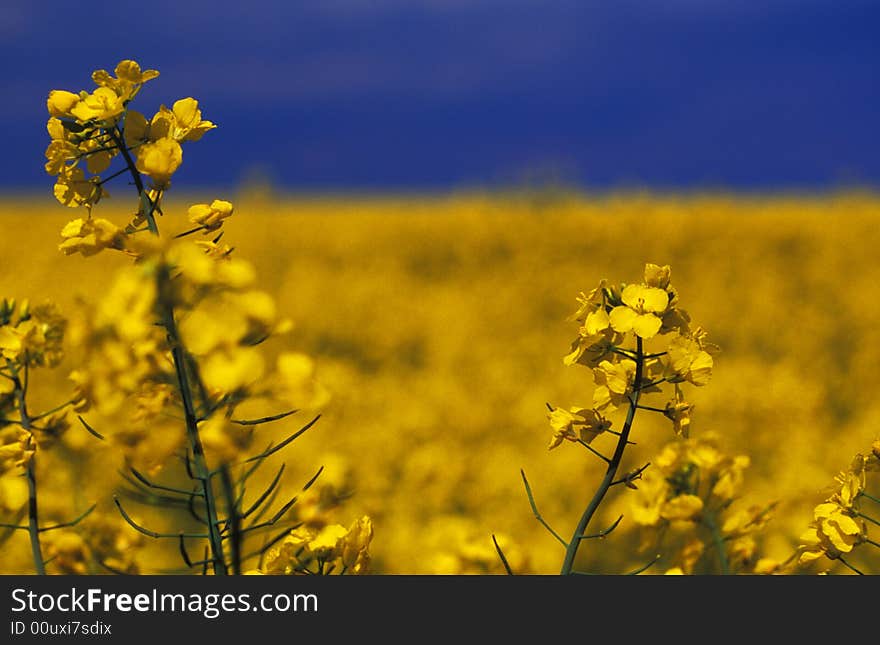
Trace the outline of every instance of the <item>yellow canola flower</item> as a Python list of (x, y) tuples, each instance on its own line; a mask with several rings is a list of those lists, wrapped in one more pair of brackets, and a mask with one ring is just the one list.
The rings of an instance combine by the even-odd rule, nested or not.
[(217, 127), (213, 122), (202, 119), (202, 113), (198, 106), (198, 101), (189, 97), (175, 102), (170, 110), (164, 104), (154, 116), (150, 123), (150, 137), (154, 140), (167, 137), (179, 142), (188, 141), (198, 141), (207, 131)]
[(721, 470), (715, 484), (712, 489), (712, 494), (716, 497), (723, 500), (733, 500), (738, 494), (742, 486), (744, 479), (744, 471), (750, 466), (751, 462), (750, 458), (746, 455), (737, 455)]
[(647, 263), (645, 267), (644, 276), (645, 284), (650, 287), (654, 287), (665, 290), (669, 290), (671, 277), (671, 267), (668, 265), (661, 266), (653, 263)]
[(370, 563), (369, 548), (373, 538), (374, 531), (372, 522), (369, 516), (364, 515), (352, 523), (347, 532), (341, 539), (339, 546), (340, 556), (343, 564), (349, 572), (356, 574), (366, 573)]
[(61, 234), (64, 241), (59, 245), (59, 249), (67, 256), (77, 252), (87, 257), (94, 255), (106, 248), (123, 249), (125, 236), (123, 231), (110, 221), (102, 218), (78, 218), (71, 221), (62, 229)]
[(558, 446), (565, 440), (574, 442), (579, 440), (589, 443), (612, 426), (611, 422), (600, 414), (597, 410), (573, 407), (568, 410), (558, 407), (549, 412), (548, 417), (553, 432), (548, 449), (552, 449)]
[(57, 200), (68, 207), (91, 206), (97, 203), (105, 194), (103, 188), (93, 179), (86, 179), (84, 171), (76, 167), (63, 166), (60, 170), (53, 192)]
[(219, 398), (228, 394), (239, 393), (245, 391), (262, 377), (264, 372), (264, 360), (260, 352), (254, 348), (248, 347), (227, 347), (213, 352), (206, 357), (202, 363), (202, 377), (205, 387), (211, 395)]
[(31, 433), (23, 429), (19, 429), (15, 435), (5, 435), (11, 442), (0, 445), (0, 475), (18, 468), (23, 468), (27, 466), (36, 451), (36, 444)]
[(92, 75), (92, 79), (97, 86), (111, 90), (124, 102), (130, 101), (142, 84), (159, 76), (159, 71), (150, 69), (142, 71), (140, 65), (134, 60), (127, 59), (119, 62), (114, 70), (115, 78), (103, 69), (95, 70)]
[(596, 387), (594, 391), (593, 404), (594, 409), (601, 410), (608, 408), (614, 410), (627, 402), (626, 394), (632, 385), (635, 377), (636, 365), (635, 361), (628, 359), (624, 359), (616, 363), (603, 359), (593, 371)]
[(101, 121), (113, 120), (125, 111), (125, 100), (109, 88), (99, 87), (92, 94), (84, 93), (80, 96), (80, 100), (70, 108), (69, 114), (79, 122), (83, 123), (94, 120)]
[(299, 352), (281, 352), (276, 361), (276, 370), (278, 381), (278, 395), (296, 407), (314, 409), (319, 409), (326, 405), (331, 397), (329, 390), (319, 382), (316, 376), (316, 368), (315, 361), (305, 353)]
[(172, 176), (182, 163), (182, 149), (179, 143), (171, 138), (161, 138), (156, 141), (144, 144), (137, 149), (136, 167), (138, 171), (150, 177), (157, 188), (167, 186)]
[(844, 553), (848, 553), (864, 539), (864, 529), (858, 522), (836, 503), (830, 502), (825, 502), (816, 506), (814, 510), (814, 519), (810, 526), (800, 537), (800, 550), (799, 563), (804, 564), (813, 561), (824, 555), (831, 559), (835, 559)]
[(703, 500), (698, 496), (690, 494), (683, 494), (675, 497), (665, 502), (660, 509), (660, 516), (664, 519), (671, 521), (682, 520), (692, 520), (703, 510), (704, 504)]
[(669, 303), (668, 293), (663, 289), (644, 285), (630, 284), (624, 288), (621, 295), (622, 304), (613, 308), (609, 317), (610, 326), (616, 331), (623, 333), (631, 331), (645, 340), (654, 337), (660, 330), (663, 323), (662, 316), (667, 310)]
[(215, 230), (221, 227), (223, 220), (229, 217), (233, 214), (233, 205), (227, 201), (216, 199), (210, 204), (196, 204), (189, 207), (188, 212), (190, 222), (197, 225), (201, 226), (209, 231)]
[(71, 110), (79, 101), (81, 97), (77, 94), (63, 90), (51, 90), (47, 100), (47, 107), (49, 114), (53, 117), (65, 117), (72, 118)]
[(56, 366), (63, 358), (63, 340), (67, 321), (52, 304), (46, 304), (35, 308), (27, 319), (19, 321), (16, 325), (8, 325), (0, 326), (0, 356), (10, 361), (17, 361), (31, 365), (39, 365)]
[(254, 283), (256, 279), (256, 272), (252, 265), (246, 261), (235, 258), (228, 254), (210, 253), (211, 249), (185, 240), (175, 244), (169, 249), (167, 258), (169, 263), (180, 271), (182, 276), (188, 283), (197, 287), (227, 287), (234, 290), (246, 288)]
[(684, 438), (689, 437), (689, 432), (691, 421), (691, 413), (694, 407), (685, 400), (679, 384), (675, 384), (674, 398), (665, 405), (664, 415), (673, 422), (673, 428), (675, 435)]
[(702, 344), (696, 339), (683, 335), (678, 335), (670, 343), (667, 350), (668, 359), (674, 375), (670, 380), (674, 382), (687, 381), (698, 386), (706, 385), (710, 381), (714, 360), (711, 354), (704, 349)]
[(837, 504), (829, 502), (818, 505), (814, 510), (814, 517), (820, 531), (838, 551), (843, 553), (851, 551), (853, 546), (862, 541), (862, 527)]

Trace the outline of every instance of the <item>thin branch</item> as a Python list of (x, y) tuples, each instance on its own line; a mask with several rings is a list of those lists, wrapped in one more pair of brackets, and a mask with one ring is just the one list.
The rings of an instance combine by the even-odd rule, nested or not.
[(283, 413), (262, 417), (262, 418), (246, 420), (232, 419), (231, 422), (236, 424), (249, 426), (252, 425), (258, 425), (282, 419), (298, 412), (300, 410), (294, 409)]
[(603, 455), (594, 448), (588, 443), (578, 437), (577, 442), (586, 448), (596, 456), (603, 460), (607, 465), (611, 460), (607, 457)]
[(114, 502), (123, 517), (129, 525), (139, 532), (149, 537), (157, 539), (160, 538), (178, 538), (182, 537), (204, 539), (208, 538), (209, 534), (179, 533), (161, 533), (145, 528), (134, 522), (124, 509), (116, 496), (114, 496)]
[(507, 574), (510, 575), (514, 575), (512, 570), (507, 559), (504, 554), (494, 534), (492, 534), (492, 540), (496, 550), (503, 565)]
[(565, 548), (568, 548), (568, 543), (554, 530), (549, 525), (543, 518), (538, 510), (529, 484), (523, 469), (521, 469), (521, 476), (524, 483), (528, 499), (534, 516)]
[(195, 496), (204, 497), (203, 493), (196, 490), (190, 491), (162, 485), (154, 483), (148, 479), (133, 467), (129, 467), (130, 471), (135, 478), (150, 489), (161, 490), (178, 494), (188, 497)]
[(38, 532), (44, 532), (74, 526), (80, 522), (92, 512), (96, 508), (97, 504), (93, 504), (92, 506), (73, 520), (66, 522), (40, 528)]
[(609, 534), (619, 525), (622, 520), (624, 516), (620, 515), (609, 527), (598, 532), (599, 533), (578, 536), (578, 539), (601, 539), (605, 537)]
[(277, 445), (255, 456), (249, 458), (244, 461), (244, 463), (248, 463), (257, 459), (262, 459), (271, 455), (282, 449), (304, 433), (309, 429), (317, 422), (321, 415), (319, 414), (311, 421), (299, 430)]
[(105, 437), (99, 433), (89, 424), (85, 420), (81, 415), (78, 415), (78, 418), (81, 423), (88, 432), (100, 440), (105, 440)]

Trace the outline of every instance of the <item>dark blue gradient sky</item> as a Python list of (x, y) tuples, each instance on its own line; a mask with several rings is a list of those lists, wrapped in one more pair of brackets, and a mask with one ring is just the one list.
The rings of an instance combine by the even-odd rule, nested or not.
[(53, 180), (43, 173), (47, 91), (91, 89), (90, 72), (130, 57), (162, 74), (148, 84), (134, 106), (150, 114), (162, 103), (193, 95), (219, 128), (184, 149), (184, 163), (173, 183), (195, 187), (228, 186), (258, 173), (293, 191), (410, 190), (511, 186), (552, 180), (592, 188), (788, 190), (876, 186), (880, 180), (880, 91), (878, 85), (880, 2), (864, 0), (612, 0), (306, 0), (91, 2), (2, 0), (0, 7), (0, 56), (4, 70), (0, 117), (5, 138), (0, 190), (49, 188)]

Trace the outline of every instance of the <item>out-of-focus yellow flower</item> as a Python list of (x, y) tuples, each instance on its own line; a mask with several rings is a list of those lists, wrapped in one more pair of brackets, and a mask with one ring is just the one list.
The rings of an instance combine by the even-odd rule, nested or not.
[(737, 455), (719, 472), (715, 484), (712, 489), (712, 494), (716, 497), (722, 500), (733, 500), (739, 493), (744, 480), (744, 471), (750, 466), (751, 460), (747, 455)]
[(252, 438), (252, 434), (248, 429), (233, 423), (222, 414), (215, 414), (200, 424), (199, 432), (206, 454), (212, 463), (230, 463), (238, 458), (242, 450), (248, 447)]
[(172, 138), (161, 138), (153, 142), (146, 143), (137, 148), (136, 169), (151, 178), (155, 187), (165, 187), (182, 162), (182, 150), (180, 144)]
[(72, 530), (61, 530), (50, 534), (46, 539), (46, 559), (52, 561), (52, 566), (58, 569), (62, 574), (73, 575), (84, 575), (89, 573), (89, 564), (92, 559), (90, 550), (83, 537)]
[(5, 474), (0, 471), (0, 510), (7, 512), (11, 512), (18, 511), (27, 503), (29, 495), (28, 488), (25, 478), (21, 476), (21, 472), (17, 468), (12, 471)]
[(61, 234), (64, 241), (59, 245), (59, 249), (67, 256), (77, 252), (87, 257), (94, 255), (107, 248), (120, 249), (124, 248), (125, 235), (124, 231), (108, 220), (101, 218), (78, 218), (71, 221), (62, 229)]
[(692, 520), (703, 510), (704, 504), (703, 500), (698, 496), (690, 494), (682, 494), (674, 497), (666, 501), (660, 509), (660, 516), (664, 519), (672, 521), (679, 520)]
[(210, 204), (196, 204), (189, 207), (188, 212), (190, 222), (200, 226), (210, 231), (216, 230), (222, 226), (223, 220), (231, 216), (233, 212), (233, 205), (227, 201), (216, 199)]
[(318, 379), (316, 373), (316, 365), (314, 359), (302, 352), (282, 352), (278, 357), (276, 363), (276, 371), (278, 383), (277, 390), (277, 395), (290, 404), (298, 408), (319, 409), (324, 407), (329, 402), (331, 395), (329, 391)]
[(640, 337), (646, 339), (654, 337), (660, 330), (663, 323), (662, 316), (667, 310), (669, 303), (669, 296), (664, 289), (644, 285), (630, 284), (623, 289), (621, 296), (623, 305), (614, 307), (609, 317), (610, 326), (616, 331), (623, 333), (631, 331)]
[(187, 240), (182, 240), (172, 246), (169, 250), (167, 256), (167, 261), (178, 270), (186, 282), (196, 288), (205, 287), (223, 287), (235, 290), (244, 289), (252, 285), (257, 277), (253, 266), (249, 262), (234, 257), (228, 254), (222, 255), (206, 253), (204, 248)]
[(205, 386), (211, 395), (219, 398), (228, 394), (244, 392), (264, 375), (264, 361), (262, 355), (257, 349), (248, 347), (240, 347), (232, 348), (228, 347), (211, 353), (204, 360), (202, 366), (202, 376)]

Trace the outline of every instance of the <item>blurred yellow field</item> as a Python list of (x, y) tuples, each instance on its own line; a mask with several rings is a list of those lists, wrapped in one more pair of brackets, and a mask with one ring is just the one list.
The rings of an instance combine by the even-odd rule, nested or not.
[[(557, 573), (565, 550), (533, 516), (520, 472), (525, 471), (543, 518), (565, 537), (571, 533), (605, 466), (575, 444), (547, 450), (551, 433), (546, 404), (566, 406), (589, 401), (594, 383), (588, 371), (562, 365), (577, 329), (567, 318), (578, 308), (577, 296), (600, 282), (640, 282), (646, 262), (669, 266), (684, 307), (720, 347), (709, 385), (693, 391), (692, 437), (715, 432), (726, 453), (748, 455), (741, 504), (779, 503), (761, 538), (760, 553), (782, 561), (790, 555), (838, 473), (880, 436), (880, 401), (876, 393), (880, 319), (878, 248), (879, 195), (855, 192), (815, 195), (660, 194), (634, 193), (592, 195), (549, 190), (502, 193), (345, 197), (283, 198), (248, 190), (236, 195), (169, 196), (159, 224), (171, 231), (186, 230), (186, 205), (219, 197), (235, 203), (235, 214), (225, 223), (223, 240), (254, 265), (260, 286), (274, 297), (279, 313), (293, 321), (292, 331), (272, 341), (270, 351), (299, 350), (314, 358), (318, 380), (330, 394), (318, 423), (287, 449), (285, 481), (299, 487), (323, 464), (330, 483), (353, 492), (334, 511), (342, 525), (367, 514), (373, 521), (372, 571), (376, 573), (504, 573), (491, 537), (495, 534), (515, 573)], [(60, 230), (80, 212), (60, 206), (49, 195), (6, 199), (0, 205), (0, 297), (51, 299), (66, 313), (107, 291), (112, 274), (131, 260), (111, 250), (91, 258), (59, 253)], [(654, 555), (639, 551), (639, 529), (630, 519), (634, 491), (615, 487), (595, 526), (609, 526), (621, 513), (624, 519), (609, 537), (583, 545), (580, 568), (604, 574), (634, 569)], [(46, 512), (75, 506), (68, 496), (112, 489), (121, 482), (113, 460), (102, 468), (47, 474)], [(645, 413), (636, 420), (624, 470), (649, 462), (673, 436), (668, 423)], [(26, 533), (5, 536), (3, 572), (27, 572), (32, 565)], [(131, 218), (131, 203), (114, 194), (94, 211), (121, 226)], [(52, 401), (52, 388), (63, 388), (72, 365), (65, 360), (34, 401)], [(75, 454), (89, 454), (89, 435), (78, 426), (68, 429)], [(169, 555), (144, 556), (143, 570), (178, 557), (172, 540)], [(280, 432), (288, 434), (310, 418), (297, 414)], [(127, 528), (148, 553), (161, 548)], [(611, 438), (599, 437), (594, 446), (611, 450)], [(879, 572), (875, 556), (859, 565)], [(105, 495), (100, 510), (116, 512)], [(7, 490), (4, 511), (14, 508)], [(664, 572), (662, 560), (649, 572)]]

